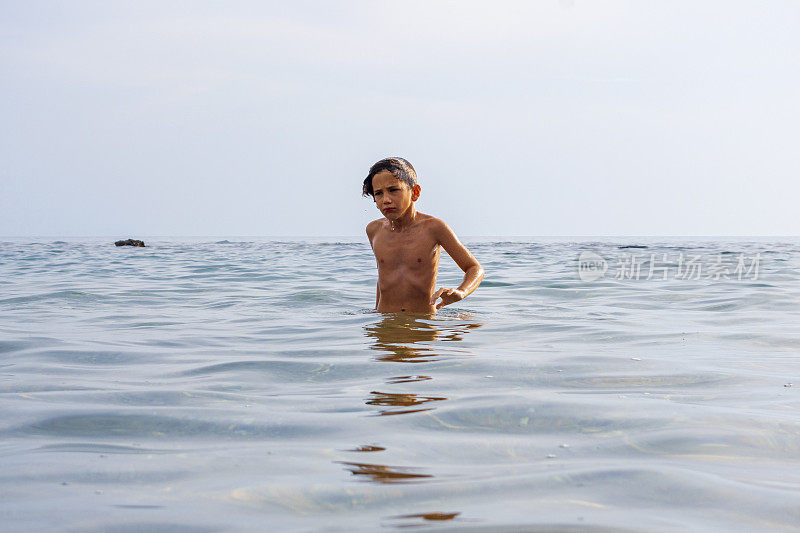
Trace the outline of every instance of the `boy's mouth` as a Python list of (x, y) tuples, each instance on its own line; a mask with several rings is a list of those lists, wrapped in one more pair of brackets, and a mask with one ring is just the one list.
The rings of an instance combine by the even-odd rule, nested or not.
[(391, 208), (386, 208), (382, 211), (385, 213), (393, 212), (396, 209), (389, 207)]

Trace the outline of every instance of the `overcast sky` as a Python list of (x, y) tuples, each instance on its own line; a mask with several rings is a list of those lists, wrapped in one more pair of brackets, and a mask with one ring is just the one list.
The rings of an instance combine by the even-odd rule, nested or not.
[(0, 235), (9, 236), (359, 236), (367, 222), (380, 216), (371, 200), (360, 198), (361, 183), (372, 162), (390, 155), (404, 156), (416, 166), (423, 191), (417, 208), (446, 220), (460, 235), (800, 235), (797, 201), (800, 196), (800, 1), (634, 1), (542, 0), (537, 2), (435, 1), (142, 2), (0, 0)]

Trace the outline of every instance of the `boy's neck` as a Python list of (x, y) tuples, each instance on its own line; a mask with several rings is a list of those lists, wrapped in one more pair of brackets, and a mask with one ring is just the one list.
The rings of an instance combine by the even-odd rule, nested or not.
[(415, 221), (417, 213), (413, 203), (406, 212), (402, 216), (395, 220), (389, 220), (390, 224), (390, 229), (393, 231), (401, 231), (411, 226)]

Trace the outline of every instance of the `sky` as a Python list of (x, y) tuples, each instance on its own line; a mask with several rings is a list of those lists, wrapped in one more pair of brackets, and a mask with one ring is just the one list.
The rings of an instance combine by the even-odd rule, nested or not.
[(361, 198), (361, 184), (373, 162), (388, 156), (404, 156), (416, 167), (422, 189), (418, 210), (442, 218), (461, 236), (731, 236), (800, 234), (796, 203), (800, 195), (800, 3), (792, 1), (605, 1), (601, 0), (477, 1), (135, 1), (0, 1), (0, 236), (361, 236), (367, 222), (381, 216), (370, 199)]

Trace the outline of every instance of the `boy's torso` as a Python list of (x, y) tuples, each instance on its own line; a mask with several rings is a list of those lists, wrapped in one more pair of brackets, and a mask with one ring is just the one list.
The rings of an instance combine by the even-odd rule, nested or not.
[(379, 220), (378, 228), (371, 241), (378, 267), (378, 282), (380, 293), (377, 309), (380, 312), (419, 312), (428, 313), (435, 312), (435, 307), (429, 303), (435, 288), (440, 252), (440, 248), (432, 230), (432, 225), (436, 219), (418, 212), (418, 218), (412, 226), (397, 231), (392, 229), (389, 220)]

